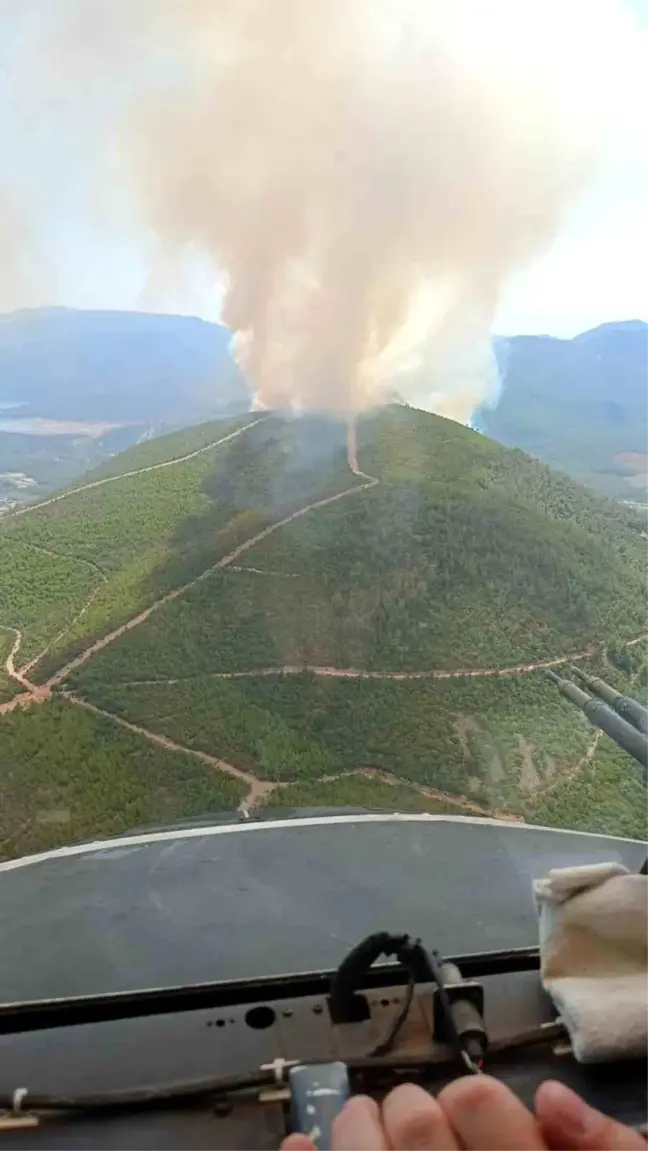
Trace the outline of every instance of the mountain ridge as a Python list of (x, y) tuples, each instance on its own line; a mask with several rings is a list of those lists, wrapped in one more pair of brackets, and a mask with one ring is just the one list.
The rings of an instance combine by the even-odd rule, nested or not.
[(497, 405), (490, 408), (486, 402), (475, 415), (475, 426), (506, 445), (520, 448), (571, 474), (574, 478), (617, 499), (648, 501), (645, 464), (648, 439), (648, 397), (645, 386), (648, 367), (648, 325), (640, 320), (605, 323), (569, 339), (539, 335), (499, 338), (494, 345), (502, 384)]
[(6, 506), (41, 498), (137, 442), (229, 412), (245, 411), (249, 406), (250, 394), (229, 354), (231, 334), (225, 327), (193, 317), (162, 314), (52, 308), (25, 310), (0, 316), (0, 513)]

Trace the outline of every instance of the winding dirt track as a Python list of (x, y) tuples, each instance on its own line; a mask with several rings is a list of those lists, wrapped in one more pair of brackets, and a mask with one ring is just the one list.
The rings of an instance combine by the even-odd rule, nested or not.
[(82, 492), (104, 486), (110, 483), (184, 463), (235, 438), (268, 417), (262, 416), (231, 433), (194, 451), (175, 458), (128, 472), (106, 477), (80, 486), (49, 498), (36, 504), (32, 504), (12, 512), (12, 517), (25, 515), (76, 495)]
[(13, 645), (5, 661), (5, 670), (8, 676), (21, 682), (20, 678), (20, 673), (15, 667), (15, 659), (19, 651), (22, 642), (23, 634), (21, 630), (10, 625), (0, 624), (0, 628), (5, 631), (9, 631), (14, 633), (15, 637)]
[(517, 823), (525, 821), (520, 817), (479, 804), (463, 795), (452, 795), (426, 785), (396, 777), (383, 769), (368, 767), (363, 767), (340, 773), (321, 777), (317, 782), (328, 783), (355, 776), (363, 777), (372, 780), (378, 780), (391, 786), (404, 786), (418, 794), (453, 806), (457, 806), (479, 816), (500, 819), (504, 821)]
[[(377, 486), (380, 480), (360, 470), (357, 459), (354, 425), (348, 424), (347, 453), (349, 468), (354, 476), (365, 481), (347, 488), (337, 494), (314, 501), (256, 533), (194, 579), (166, 594), (129, 620), (90, 645), (58, 671), (43, 685), (35, 685), (27, 679), (27, 674), (85, 613), (100, 589), (100, 584), (75, 618), (37, 657), (20, 669), (14, 666), (22, 640), (22, 631), (10, 625), (0, 625), (15, 634), (15, 640), (4, 665), (8, 675), (26, 690), (0, 706), (0, 716), (18, 708), (42, 702), (73, 672), (91, 659), (93, 655), (148, 619), (153, 613), (184, 594), (219, 570), (250, 571), (259, 574), (278, 575), (285, 574), (234, 565), (240, 556), (281, 528), (316, 510)], [(247, 671), (213, 673), (213, 677), (229, 679), (258, 676), (296, 675), (308, 672), (320, 676), (385, 680), (451, 679), (513, 676), (588, 658), (597, 650), (593, 644), (583, 651), (503, 668), (491, 668), (397, 672), (366, 671), (361, 669), (290, 665)], [(72, 704), (102, 716), (168, 750), (183, 752), (247, 784), (249, 788), (238, 809), (244, 812), (261, 803), (273, 791), (288, 784), (263, 780), (208, 753), (181, 745), (165, 736), (123, 719), (64, 689), (59, 693)], [(424, 796), (455, 805), (479, 815), (511, 820), (511, 816), (482, 806), (463, 796), (455, 796), (409, 781), (397, 780), (388, 773), (374, 768), (361, 768), (332, 776), (325, 776), (317, 782), (330, 782), (353, 775), (404, 785)], [(95, 481), (14, 513), (22, 515), (91, 489), (126, 478), (180, 464), (234, 439), (267, 417), (261, 417), (230, 434), (182, 457)], [(131, 681), (133, 685), (176, 683), (183, 679)], [(648, 638), (643, 634), (625, 644), (631, 647)], [(596, 745), (585, 758), (591, 759)], [(105, 582), (104, 573), (97, 569)]]
[(589, 658), (596, 653), (595, 644), (580, 652), (571, 653), (550, 659), (512, 666), (475, 669), (455, 669), (451, 670), (435, 669), (407, 672), (392, 672), (330, 667), (315, 665), (289, 665), (240, 671), (207, 673), (201, 677), (123, 681), (123, 686), (147, 686), (182, 683), (196, 678), (231, 679), (293, 675), (308, 673), (318, 676), (338, 678), (404, 681), (433, 679), (442, 680), (461, 678), (510, 677)]
[(379, 482), (373, 479), (371, 482), (350, 487), (337, 494), (313, 502), (263, 529), (236, 547), (233, 551), (196, 577), (180, 587), (171, 591), (125, 623), (95, 642), (52, 676), (44, 686), (51, 690), (63, 682), (71, 673), (84, 664), (96, 653), (148, 619), (153, 613), (184, 594), (190, 589), (213, 575), (216, 571), (226, 569), (242, 554), (277, 530), (314, 510), (334, 503), (351, 495), (374, 486)]
[(197, 758), (212, 768), (229, 775), (248, 785), (249, 789), (239, 806), (239, 810), (245, 811), (260, 804), (278, 786), (270, 781), (265, 781), (219, 758), (199, 750), (181, 745), (167, 737), (135, 724), (92, 704), (71, 692), (63, 691), (59, 693), (71, 703), (88, 711), (106, 718), (126, 729), (141, 736), (167, 750), (181, 752)]

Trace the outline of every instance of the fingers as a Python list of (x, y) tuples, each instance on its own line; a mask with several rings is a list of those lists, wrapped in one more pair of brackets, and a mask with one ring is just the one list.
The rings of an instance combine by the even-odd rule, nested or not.
[(638, 1133), (592, 1108), (570, 1089), (555, 1081), (548, 1081), (541, 1086), (536, 1095), (535, 1104), (537, 1117), (549, 1146), (567, 1151), (646, 1151), (646, 1143)]
[[(489, 1076), (479, 1075), (457, 1080), (444, 1089), (436, 1100), (414, 1084), (400, 1085), (385, 1098), (381, 1113), (376, 1103), (368, 1097), (356, 1096), (349, 1100), (333, 1124), (332, 1146), (337, 1151), (445, 1151), (538, 1151), (554, 1148), (558, 1151), (646, 1151), (646, 1142), (638, 1133), (590, 1107), (572, 1091), (557, 1082), (544, 1083), (536, 1094), (536, 1118), (532, 1115), (510, 1089)], [(314, 1151), (314, 1144), (306, 1135), (292, 1135), (283, 1141), (280, 1151)]]
[[(348, 1100), (332, 1124), (332, 1146), (335, 1151), (387, 1151), (386, 1140), (378, 1106), (373, 1099), (363, 1096), (355, 1096)], [(280, 1151), (315, 1151), (315, 1146), (309, 1137), (303, 1134), (292, 1134), (282, 1141)]]
[(403, 1084), (392, 1091), (383, 1101), (382, 1116), (384, 1127), (390, 1146), (395, 1151), (456, 1151), (459, 1145), (454, 1135), (439, 1103), (420, 1087), (412, 1084)]
[(280, 1151), (316, 1151), (315, 1145), (307, 1136), (300, 1134), (292, 1134), (283, 1140), (280, 1146)]
[[(376, 1103), (370, 1098), (357, 1096), (348, 1101), (333, 1124), (332, 1144), (335, 1151), (387, 1151), (388, 1146), (395, 1151), (458, 1151), (459, 1144), (454, 1137), (438, 1103), (421, 1088), (411, 1084), (405, 1084), (392, 1091), (384, 1100), (382, 1115)], [(282, 1151), (311, 1151), (313, 1144), (304, 1136), (292, 1136), (282, 1142)]]
[(494, 1079), (484, 1075), (477, 1075), (460, 1078), (441, 1091), (438, 1101), (461, 1147), (483, 1151), (546, 1151), (546, 1143), (539, 1124), (527, 1109), (508, 1087)]
[(373, 1099), (365, 1096), (355, 1096), (348, 1100), (332, 1124), (332, 1146), (335, 1151), (387, 1151), (387, 1143), (378, 1105)]

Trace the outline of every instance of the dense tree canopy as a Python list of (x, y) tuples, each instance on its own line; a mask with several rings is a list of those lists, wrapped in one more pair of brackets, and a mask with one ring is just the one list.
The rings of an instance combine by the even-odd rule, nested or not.
[[(248, 416), (202, 426), (131, 449), (85, 481), (104, 481), (38, 509), (0, 520), (0, 624), (22, 631), (19, 664), (45, 651), (30, 676), (42, 684), (75, 657), (154, 604), (157, 610), (81, 662), (61, 684), (108, 713), (92, 716), (64, 697), (0, 717), (0, 798), (5, 797), (7, 851), (74, 838), (239, 802), (242, 787), (190, 755), (199, 750), (283, 785), (269, 797), (273, 804), (308, 802), (412, 805), (417, 810), (453, 809), (506, 812), (537, 821), (641, 835), (646, 796), (635, 772), (604, 736), (590, 752), (594, 732), (538, 672), (443, 679), (433, 673), (505, 669), (586, 652), (608, 678), (639, 691), (646, 649), (626, 646), (645, 628), (645, 542), (636, 512), (581, 488), (569, 478), (450, 421), (402, 407), (364, 416), (357, 427), (360, 476), (348, 471), (345, 425), (317, 417)], [(51, 769), (56, 810), (72, 812), (68, 820), (31, 821), (16, 839), (30, 787), (47, 789)], [(111, 714), (173, 739), (188, 752), (169, 751), (115, 725)], [(402, 782), (345, 774), (368, 766)], [(0, 651), (5, 661), (16, 632), (0, 631)], [(15, 691), (5, 675), (0, 684), (0, 703)], [(388, 673), (402, 678), (370, 678), (361, 673)]]

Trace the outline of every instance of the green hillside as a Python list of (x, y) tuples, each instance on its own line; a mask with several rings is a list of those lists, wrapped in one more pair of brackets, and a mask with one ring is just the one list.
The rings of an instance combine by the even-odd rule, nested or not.
[[(33, 685), (25, 708), (10, 706), (17, 685), (5, 671), (0, 690), (0, 795), (5, 813), (0, 839), (29, 807), (69, 811), (68, 822), (23, 819), (6, 852), (124, 828), (250, 800), (253, 777), (280, 785), (262, 799), (275, 805), (355, 803), (514, 816), (641, 835), (646, 795), (629, 761), (603, 736), (592, 749), (593, 731), (531, 664), (577, 657), (634, 691), (643, 682), (645, 646), (626, 646), (645, 631), (645, 546), (638, 512), (598, 497), (547, 467), (452, 422), (402, 407), (362, 417), (357, 428), (358, 475), (348, 469), (345, 426), (323, 418), (293, 420), (258, 414), (202, 425), (128, 450), (61, 498), (0, 521), (0, 624), (23, 633), (15, 664)], [(5, 662), (16, 633), (0, 631), (0, 652)], [(227, 766), (250, 773), (247, 782), (227, 775)], [(102, 747), (109, 729), (115, 740), (109, 756)], [(129, 778), (138, 773), (138, 793), (131, 796)]]

